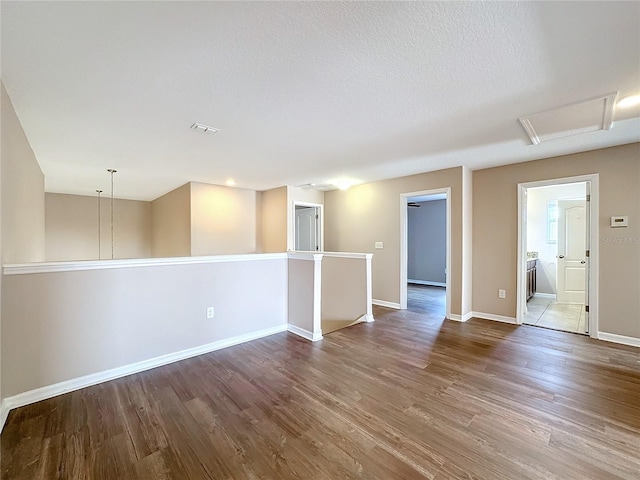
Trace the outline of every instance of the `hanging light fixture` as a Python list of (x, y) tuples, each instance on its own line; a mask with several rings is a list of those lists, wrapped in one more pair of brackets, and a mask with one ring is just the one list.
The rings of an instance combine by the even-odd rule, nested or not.
[(114, 169), (107, 169), (111, 176), (111, 188), (110, 211), (110, 219), (111, 241), (111, 259), (114, 259), (114, 175), (118, 171)]
[(98, 251), (99, 261), (101, 258), (101, 196), (102, 190), (96, 189), (97, 195), (97, 208), (98, 230)]

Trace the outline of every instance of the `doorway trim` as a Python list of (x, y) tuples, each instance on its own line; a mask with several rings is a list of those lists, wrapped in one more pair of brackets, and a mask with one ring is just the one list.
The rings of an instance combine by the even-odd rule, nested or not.
[(446, 318), (451, 319), (451, 187), (445, 187), (434, 189), (404, 193), (400, 194), (400, 309), (407, 309), (408, 258), (408, 201), (410, 197), (441, 194), (445, 194), (446, 206), (446, 313)]
[(324, 252), (324, 205), (322, 204), (306, 202), (294, 200), (291, 205), (292, 205), (291, 209), (289, 213), (288, 226), (287, 251), (295, 251), (295, 235), (296, 221), (295, 214), (296, 206), (317, 208), (319, 216), (317, 226), (319, 230), (319, 251), (315, 253)]
[(522, 324), (524, 319), (526, 304), (526, 214), (526, 190), (531, 188), (576, 183), (590, 182), (590, 200), (588, 233), (589, 245), (588, 297), (589, 301), (589, 336), (598, 339), (599, 288), (599, 221), (599, 174), (583, 175), (530, 182), (518, 183), (518, 234), (517, 257), (517, 285), (516, 324)]

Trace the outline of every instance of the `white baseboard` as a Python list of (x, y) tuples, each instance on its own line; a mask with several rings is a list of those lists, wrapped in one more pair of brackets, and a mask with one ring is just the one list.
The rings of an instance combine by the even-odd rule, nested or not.
[(398, 303), (390, 302), (381, 300), (373, 299), (372, 304), (384, 307), (396, 309), (401, 309), (400, 304)]
[(604, 332), (598, 331), (598, 339), (601, 340), (621, 344), (638, 347), (640, 347), (640, 338), (626, 336)]
[(454, 314), (450, 314), (448, 318), (454, 321), (465, 322), (472, 318), (474, 316), (473, 312), (469, 312), (463, 315)]
[(539, 297), (543, 298), (556, 299), (556, 294), (552, 294), (539, 292), (535, 292), (534, 295), (534, 297)]
[(21, 393), (4, 399), (0, 411), (0, 420), (3, 426), (9, 411), (13, 409), (87, 387), (179, 361), (268, 336), (274, 334), (287, 331), (287, 324), (260, 330), (203, 345), (178, 352), (172, 353), (105, 371), (76, 378)]
[(495, 321), (512, 324), (516, 324), (516, 318), (493, 314), (479, 312), (471, 312), (471, 317)]
[(10, 410), (6, 403), (6, 401), (2, 401), (0, 407), (0, 431), (1, 433), (7, 418)]
[(446, 287), (446, 283), (429, 281), (410, 279), (408, 279), (407, 282), (413, 284), (424, 285), (429, 286)]
[(375, 320), (373, 316), (374, 315), (363, 314), (355, 321), (354, 321), (352, 325), (354, 325), (360, 323), (367, 323), (374, 322)]
[(292, 333), (308, 340), (314, 342), (322, 339), (323, 337), (321, 333), (314, 333), (310, 331), (294, 325), (288, 324), (287, 330)]

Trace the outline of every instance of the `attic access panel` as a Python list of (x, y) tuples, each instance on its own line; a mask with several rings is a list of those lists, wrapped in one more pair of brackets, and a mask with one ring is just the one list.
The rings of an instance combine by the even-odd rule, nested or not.
[(605, 96), (598, 97), (533, 114), (519, 119), (520, 122), (534, 145), (552, 140), (602, 130), (610, 130), (613, 120), (613, 110), (617, 93), (612, 93)]

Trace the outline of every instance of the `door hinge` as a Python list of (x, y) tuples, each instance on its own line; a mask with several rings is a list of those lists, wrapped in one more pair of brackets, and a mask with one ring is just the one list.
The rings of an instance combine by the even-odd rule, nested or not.
[(589, 313), (589, 306), (587, 305), (585, 305), (585, 312), (588, 313)]
[(586, 196), (586, 201), (589, 202), (590, 202), (591, 198), (591, 195), (590, 194)]
[(585, 252), (586, 257), (590, 257), (590, 250), (586, 250), (586, 254)]
[(317, 220), (319, 218), (318, 214), (316, 214), (315, 217)]

